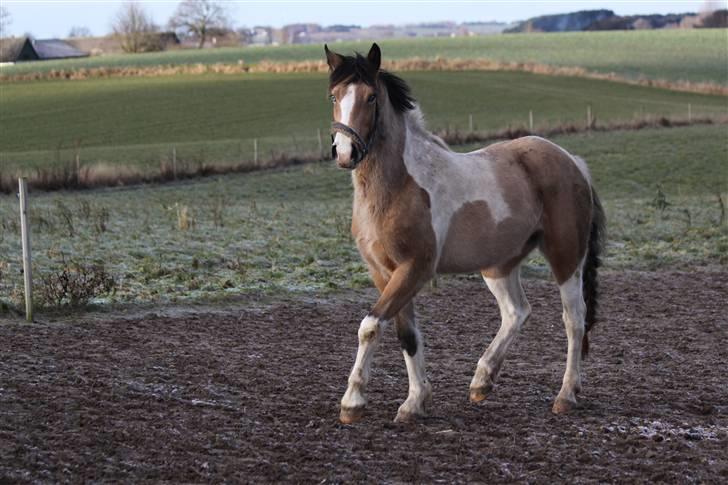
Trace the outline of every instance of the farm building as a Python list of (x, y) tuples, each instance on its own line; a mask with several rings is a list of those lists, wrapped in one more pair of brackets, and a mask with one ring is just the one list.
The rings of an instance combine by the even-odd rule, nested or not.
[(87, 57), (89, 54), (76, 48), (64, 41), (59, 39), (55, 39), (33, 40), (27, 37), (22, 37), (18, 38), (12, 38), (0, 39), (0, 62), (5, 63), (11, 63), (34, 60), (44, 60)]
[[(88, 37), (70, 38), (65, 40), (71, 45), (78, 49), (89, 52), (91, 56), (123, 53), (122, 44), (122, 40), (118, 37), (114, 35), (99, 37)], [(147, 35), (148, 50), (153, 51), (160, 51), (172, 49), (180, 47), (180, 40), (175, 32), (161, 32), (157, 33), (151, 33)]]

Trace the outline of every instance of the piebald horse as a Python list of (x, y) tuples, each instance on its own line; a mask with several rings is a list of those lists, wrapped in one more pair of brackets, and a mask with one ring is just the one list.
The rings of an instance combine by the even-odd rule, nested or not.
[(348, 424), (363, 417), (372, 356), (388, 323), (394, 320), (409, 378), (409, 395), (399, 409), (395, 421), (407, 421), (426, 415), (432, 393), (425, 369), (423, 337), (415, 321), (412, 298), (437, 273), (459, 273), (479, 271), (499, 304), (502, 322), (498, 332), (478, 362), (469, 390), (470, 400), (480, 402), (491, 392), (508, 348), (531, 311), (520, 281), (520, 263), (535, 248), (541, 249), (560, 288), (568, 346), (566, 367), (562, 387), (552, 407), (554, 414), (566, 413), (577, 406), (576, 395), (581, 389), (580, 369), (582, 357), (588, 353), (588, 332), (596, 320), (597, 278), (605, 219), (585, 162), (550, 141), (532, 136), (499, 143), (465, 154), (451, 151), (442, 140), (425, 129), (423, 119), (405, 81), (381, 68), (381, 51), (375, 43), (367, 55), (343, 56), (324, 47), (329, 68), (329, 96), (333, 103), (332, 154), (339, 167), (352, 170), (353, 196), (352, 235), (381, 296), (359, 326), (357, 356), (341, 403), (340, 420)]

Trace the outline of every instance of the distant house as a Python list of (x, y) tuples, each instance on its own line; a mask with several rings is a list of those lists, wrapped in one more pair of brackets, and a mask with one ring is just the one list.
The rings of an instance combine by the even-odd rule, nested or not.
[(42, 40), (36, 40), (32, 42), (33, 46), (37, 52), (39, 60), (46, 60), (71, 58), (88, 57), (89, 53), (78, 49), (65, 41), (60, 39), (44, 39)]
[(11, 63), (36, 60), (49, 60), (70, 58), (87, 57), (88, 53), (80, 50), (60, 39), (45, 39), (33, 40), (27, 37), (21, 37), (17, 38), (10, 38), (0, 39), (0, 62), (5, 63)]
[[(122, 39), (117, 36), (112, 34), (107, 36), (97, 37), (90, 37), (70, 38), (65, 41), (80, 50), (89, 52), (91, 56), (95, 56), (113, 54), (119, 54), (124, 53), (122, 46)], [(147, 33), (145, 41), (146, 44), (145, 51), (162, 51), (181, 47), (181, 42), (176, 33), (172, 32)]]
[(4, 38), (0, 39), (0, 63), (13, 63), (23, 61), (37, 60), (40, 59), (29, 38), (25, 37), (20, 37), (18, 38)]

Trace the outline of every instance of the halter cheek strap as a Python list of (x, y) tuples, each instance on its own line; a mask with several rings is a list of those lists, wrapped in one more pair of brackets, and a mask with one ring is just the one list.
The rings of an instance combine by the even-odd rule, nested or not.
[(375, 106), (374, 124), (369, 136), (369, 139), (365, 142), (359, 134), (354, 129), (347, 125), (339, 122), (332, 122), (331, 129), (332, 143), (335, 133), (340, 133), (350, 138), (356, 147), (360, 155), (358, 159), (353, 161), (355, 167), (367, 156), (370, 150), (372, 143), (375, 138), (378, 125), (379, 112), (377, 103)]

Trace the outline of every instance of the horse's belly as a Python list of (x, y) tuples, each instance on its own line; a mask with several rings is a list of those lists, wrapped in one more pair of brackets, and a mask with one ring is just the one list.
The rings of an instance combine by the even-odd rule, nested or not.
[(444, 239), (438, 261), (437, 271), (443, 273), (454, 273), (471, 272), (499, 266), (521, 255), (526, 244), (535, 231), (534, 222), (512, 216), (498, 222), (493, 219), (486, 203), (481, 200), (464, 205), (453, 215)]

